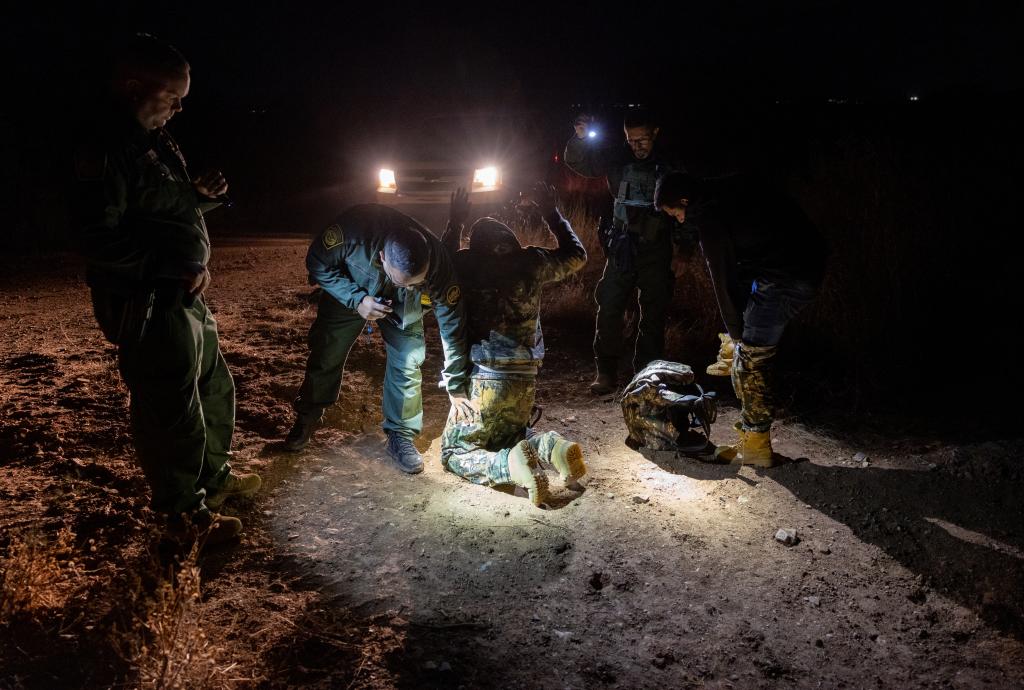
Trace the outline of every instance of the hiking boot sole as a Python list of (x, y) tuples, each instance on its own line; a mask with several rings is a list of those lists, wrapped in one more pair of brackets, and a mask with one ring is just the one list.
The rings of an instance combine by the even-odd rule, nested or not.
[(587, 471), (581, 446), (577, 443), (568, 441), (559, 441), (555, 446), (555, 451), (561, 456), (560, 460), (552, 462), (563, 481), (576, 481), (585, 475)]

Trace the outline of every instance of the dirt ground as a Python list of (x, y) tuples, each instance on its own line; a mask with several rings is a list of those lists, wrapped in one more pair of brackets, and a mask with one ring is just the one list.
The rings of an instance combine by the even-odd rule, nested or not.
[[(590, 470), (582, 493), (562, 490), (554, 508), (540, 511), (523, 498), (465, 483), (440, 468), (437, 441), (447, 410), (447, 398), (432, 386), (441, 363), (435, 325), (430, 331), (425, 376), (425, 473), (407, 477), (386, 460), (379, 423), (384, 358), (378, 334), (361, 336), (350, 358), (341, 401), (305, 452), (288, 454), (278, 446), (291, 421), (289, 403), (302, 379), (306, 332), (315, 313), (303, 270), (304, 240), (240, 240), (216, 245), (208, 301), (218, 320), (223, 350), (237, 382), (238, 410), (234, 466), (263, 474), (266, 488), (252, 502), (226, 508), (247, 525), (240, 543), (203, 554), (200, 611), (218, 670), (209, 683), (224, 687), (411, 688), (709, 688), (1024, 687), (1024, 476), (1016, 443), (1007, 441), (954, 445), (930, 439), (846, 433), (843, 441), (791, 418), (776, 425), (775, 450), (795, 460), (772, 470), (704, 465), (668, 454), (629, 451), (618, 402), (585, 393), (591, 372), (586, 328), (545, 320), (548, 355), (538, 392), (545, 414), (538, 428), (555, 429), (582, 444)], [(63, 526), (74, 531), (75, 563), (63, 602), (0, 623), (0, 688), (134, 686), (133, 665), (115, 652), (118, 632), (134, 613), (131, 591), (146, 590), (174, 558), (155, 545), (145, 483), (135, 467), (127, 427), (127, 401), (114, 354), (93, 323), (80, 263), (60, 255), (40, 262), (4, 260), (0, 314), (0, 554), (32, 528), (52, 537)], [(738, 412), (727, 404), (714, 428), (715, 440), (726, 440)], [(773, 538), (779, 528), (795, 528), (799, 542), (788, 547)]]

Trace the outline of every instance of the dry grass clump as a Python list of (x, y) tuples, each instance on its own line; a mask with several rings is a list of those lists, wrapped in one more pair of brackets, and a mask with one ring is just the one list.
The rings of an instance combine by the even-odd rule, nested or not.
[(41, 533), (33, 531), (12, 535), (6, 554), (0, 561), (0, 623), (7, 623), (21, 616), (36, 617), (41, 611), (62, 608), (75, 588), (75, 579), (79, 574), (79, 567), (72, 558), (75, 535), (70, 529), (63, 528), (51, 542)]
[(587, 267), (584, 271), (598, 271), (602, 268), (604, 254), (602, 249), (598, 232), (599, 218), (591, 212), (585, 198), (577, 196), (569, 198), (562, 203), (561, 208), (563, 215), (567, 219), (586, 249), (589, 258)]
[(230, 684), (216, 660), (222, 650), (211, 642), (204, 630), (201, 608), (200, 570), (197, 564), (199, 545), (195, 542), (187, 556), (178, 566), (176, 573), (158, 583), (154, 594), (139, 607), (143, 613), (136, 613), (124, 629), (115, 627), (113, 634), (114, 646), (136, 675), (139, 687), (156, 690), (226, 687)]

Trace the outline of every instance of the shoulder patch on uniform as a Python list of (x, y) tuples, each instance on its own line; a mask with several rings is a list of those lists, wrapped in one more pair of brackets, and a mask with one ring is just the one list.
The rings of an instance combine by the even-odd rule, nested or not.
[(322, 235), (322, 242), (325, 248), (329, 250), (336, 246), (340, 245), (344, 240), (343, 232), (339, 225), (333, 224), (326, 229)]
[(445, 300), (449, 305), (453, 306), (457, 304), (461, 297), (461, 288), (457, 285), (452, 285), (447, 290), (445, 294)]

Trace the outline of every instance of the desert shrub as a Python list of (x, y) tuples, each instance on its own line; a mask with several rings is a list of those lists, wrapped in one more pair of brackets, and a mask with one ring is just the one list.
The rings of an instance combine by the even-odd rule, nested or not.
[(32, 531), (12, 535), (6, 554), (0, 562), (0, 623), (6, 623), (21, 616), (33, 617), (45, 610), (62, 608), (76, 586), (75, 578), (79, 573), (79, 567), (73, 559), (74, 533), (65, 527), (50, 541), (39, 532)]
[(156, 690), (221, 687), (228, 685), (219, 668), (217, 658), (221, 650), (210, 641), (204, 629), (201, 611), (201, 592), (200, 571), (197, 563), (199, 546), (196, 541), (188, 554), (166, 578), (161, 578), (152, 596), (146, 598), (137, 582), (132, 595), (134, 600), (127, 623), (113, 629), (113, 644), (136, 676), (139, 687)]

